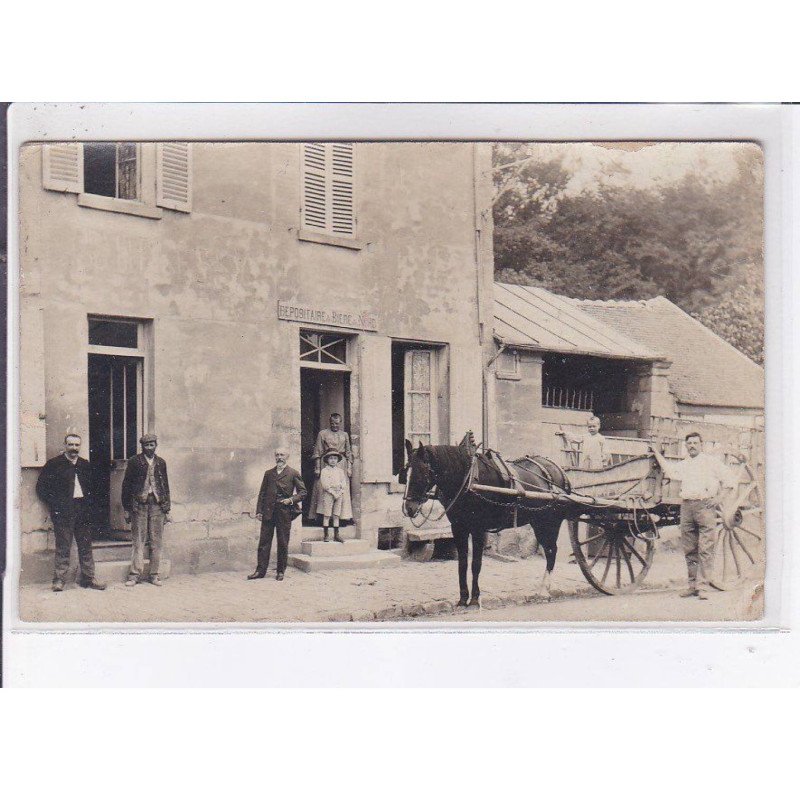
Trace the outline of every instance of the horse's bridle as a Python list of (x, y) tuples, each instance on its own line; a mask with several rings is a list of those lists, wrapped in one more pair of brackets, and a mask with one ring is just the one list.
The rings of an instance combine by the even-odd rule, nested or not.
[[(459, 490), (447, 506), (444, 505), (438, 486), (434, 483), (426, 492), (423, 499), (409, 498), (408, 493), (412, 471), (410, 461), (405, 466), (403, 470), (406, 478), (401, 511), (404, 517), (410, 519), (413, 525), (418, 528), (430, 521), (437, 522), (444, 518), (462, 496), (469, 491), (472, 482), (474, 468), (477, 452), (472, 457), (469, 468)], [(414, 521), (422, 512), (422, 507), (428, 500), (438, 500), (443, 507), (442, 513), (434, 519), (430, 515), (426, 515), (423, 521), (418, 526)], [(419, 502), (420, 506), (415, 514), (409, 515), (406, 511), (406, 502), (409, 499)]]

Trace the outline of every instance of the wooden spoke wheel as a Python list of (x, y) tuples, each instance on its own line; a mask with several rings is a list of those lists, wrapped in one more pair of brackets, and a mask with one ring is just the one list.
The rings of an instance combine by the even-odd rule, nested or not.
[(738, 587), (747, 579), (752, 577), (758, 569), (763, 569), (765, 528), (763, 492), (752, 468), (744, 462), (737, 467), (738, 483), (735, 496), (727, 503), (723, 502), (716, 510), (716, 541), (713, 566), (709, 581), (717, 590), (725, 591)]
[(601, 523), (594, 521), (589, 523), (577, 520), (569, 520), (570, 538), (576, 561), (589, 583), (600, 592), (610, 595), (624, 594), (634, 591), (644, 580), (652, 564), (654, 553), (654, 541), (645, 541), (632, 535), (626, 523), (615, 522)]

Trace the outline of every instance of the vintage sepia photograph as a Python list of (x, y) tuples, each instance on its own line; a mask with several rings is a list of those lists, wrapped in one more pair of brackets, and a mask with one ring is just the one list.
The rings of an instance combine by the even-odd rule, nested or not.
[(330, 141), (74, 141), (26, 143), (19, 157), (19, 529), (18, 618), (25, 623), (330, 624), (345, 628), (603, 622), (749, 622), (763, 618), (766, 553), (764, 330), (764, 157), (754, 142)]

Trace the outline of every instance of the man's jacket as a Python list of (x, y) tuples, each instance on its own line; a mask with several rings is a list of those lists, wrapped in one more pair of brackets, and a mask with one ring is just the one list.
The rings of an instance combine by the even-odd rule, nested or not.
[(72, 464), (64, 453), (47, 461), (38, 477), (36, 489), (38, 496), (49, 508), (52, 514), (66, 513), (70, 510), (74, 492), (75, 476), (77, 472), (83, 496), (88, 504), (92, 501), (92, 480), (90, 463), (82, 457), (78, 457), (76, 464)]
[[(276, 509), (284, 510), (293, 516), (297, 516), (300, 512), (298, 505), (307, 493), (306, 487), (300, 474), (293, 468), (286, 466), (279, 476), (275, 467), (265, 472), (258, 498), (256, 512), (263, 515), (263, 519), (267, 520), (273, 517)], [(283, 506), (277, 502), (291, 497), (293, 501), (293, 506)]]
[[(122, 486), (121, 495), (122, 505), (126, 512), (131, 513), (134, 509), (134, 504), (143, 491), (147, 477), (148, 469), (148, 463), (144, 454), (140, 453), (128, 460)], [(170, 494), (166, 463), (164, 459), (155, 454), (154, 475), (154, 483), (160, 506), (163, 513), (168, 514), (170, 510)]]

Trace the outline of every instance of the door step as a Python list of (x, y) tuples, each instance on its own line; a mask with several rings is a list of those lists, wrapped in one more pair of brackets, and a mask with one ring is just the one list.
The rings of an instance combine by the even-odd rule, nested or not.
[(348, 546), (337, 543), (313, 543), (323, 545), (327, 547), (337, 547), (338, 551), (334, 550), (332, 555), (312, 555), (304, 553), (289, 556), (289, 563), (296, 568), (305, 572), (314, 572), (334, 570), (349, 570), (399, 566), (403, 561), (399, 554), (387, 551), (369, 550), (365, 552), (348, 553), (343, 550)]

